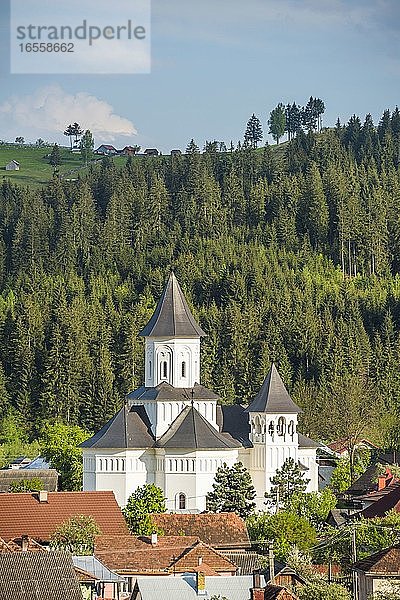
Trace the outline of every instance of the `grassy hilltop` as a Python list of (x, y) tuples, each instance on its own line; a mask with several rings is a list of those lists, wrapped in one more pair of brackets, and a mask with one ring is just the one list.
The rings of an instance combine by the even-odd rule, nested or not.
[[(49, 163), (47, 156), (51, 153), (53, 146), (46, 146), (40, 147), (19, 145), (15, 144), (5, 144), (0, 146), (0, 172), (3, 180), (4, 176), (14, 183), (31, 187), (40, 187), (48, 182), (52, 178), (53, 168)], [(78, 169), (83, 168), (82, 160), (79, 153), (73, 154), (66, 148), (60, 147), (62, 159), (62, 163), (59, 168), (60, 174), (65, 174), (74, 169)], [(20, 163), (20, 171), (5, 171), (5, 165), (14, 159)], [(74, 177), (73, 173), (70, 177)]]

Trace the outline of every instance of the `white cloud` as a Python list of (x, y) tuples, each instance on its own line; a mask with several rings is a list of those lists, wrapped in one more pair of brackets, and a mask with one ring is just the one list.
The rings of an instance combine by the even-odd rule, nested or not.
[(11, 139), (18, 135), (22, 135), (28, 140), (35, 140), (39, 137), (52, 140), (57, 139), (62, 139), (62, 133), (70, 122), (78, 122), (83, 129), (89, 129), (95, 136), (103, 141), (113, 142), (119, 138), (136, 135), (137, 130), (131, 121), (114, 113), (113, 108), (109, 103), (85, 92), (69, 93), (56, 84), (40, 88), (30, 95), (11, 97), (0, 105), (0, 129), (2, 137), (6, 139)]

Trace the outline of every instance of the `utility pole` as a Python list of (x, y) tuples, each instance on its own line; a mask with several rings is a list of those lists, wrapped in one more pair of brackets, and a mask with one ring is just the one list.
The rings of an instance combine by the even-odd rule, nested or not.
[(275, 585), (275, 574), (274, 557), (273, 544), (272, 541), (269, 545), (269, 550), (268, 555), (269, 561), (270, 581), (271, 585)]
[[(356, 534), (356, 528), (355, 523), (352, 527), (351, 533), (352, 539), (351, 538), (352, 556), (352, 563), (354, 564), (357, 560)], [(352, 573), (353, 593), (353, 600), (359, 600), (358, 589), (358, 582), (357, 573), (353, 567)]]

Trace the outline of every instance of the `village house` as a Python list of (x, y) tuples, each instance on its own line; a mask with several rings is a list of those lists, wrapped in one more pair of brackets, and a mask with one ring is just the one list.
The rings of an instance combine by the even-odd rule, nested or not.
[(49, 492), (44, 491), (29, 493), (0, 493), (0, 537), (7, 542), (12, 539), (24, 536), (28, 536), (43, 544), (48, 544), (52, 535), (56, 528), (72, 516), (81, 515), (88, 515), (94, 518), (102, 533), (106, 535), (128, 535), (128, 530), (121, 511), (116, 502), (113, 492), (109, 491), (97, 492)]
[(98, 154), (106, 156), (110, 156), (118, 154), (118, 153), (117, 149), (113, 146), (108, 144), (101, 144), (95, 151), (96, 154)]
[(20, 170), (20, 163), (17, 161), (13, 159), (5, 166), (5, 170), (8, 171), (15, 171)]
[(148, 148), (144, 150), (144, 155), (147, 156), (157, 156), (160, 154), (158, 150), (159, 149), (153, 148)]
[(82, 600), (82, 595), (75, 571), (71, 556), (68, 552), (13, 552), (0, 554), (0, 600), (29, 600), (33, 599), (60, 600)]
[(381, 592), (396, 592), (400, 598), (400, 543), (373, 554), (359, 561), (352, 566), (356, 573), (358, 582), (358, 600), (369, 600), (372, 595)]
[(211, 490), (217, 469), (225, 463), (230, 467), (239, 460), (248, 470), (255, 488), (257, 509), (264, 509), (265, 493), (271, 486), (270, 479), (289, 457), (301, 464), (309, 481), (307, 491), (318, 491), (317, 443), (298, 432), (297, 423), (300, 409), (291, 399), (274, 364), (269, 371), (258, 393), (247, 408), (240, 405), (227, 406), (218, 403), (219, 395), (200, 384), (200, 341), (206, 334), (193, 317), (176, 277), (171, 272), (152, 318), (139, 334), (145, 339), (145, 384), (128, 394), (124, 406), (93, 436), (83, 443), (83, 485), (85, 490), (113, 490), (120, 506), (124, 506), (136, 488), (147, 483), (154, 483), (162, 489), (166, 498), (166, 506), (168, 511), (201, 513), (206, 509), (206, 495)]
[(113, 571), (124, 577), (128, 583), (128, 589), (132, 590), (138, 577), (158, 576), (164, 579), (169, 576), (183, 575), (187, 573), (196, 573), (199, 569), (206, 570), (210, 574), (217, 576), (234, 576), (237, 572), (237, 566), (220, 552), (212, 548), (194, 536), (159, 536), (153, 533), (152, 536), (145, 536), (135, 537), (131, 535), (121, 536), (96, 536), (94, 555)]

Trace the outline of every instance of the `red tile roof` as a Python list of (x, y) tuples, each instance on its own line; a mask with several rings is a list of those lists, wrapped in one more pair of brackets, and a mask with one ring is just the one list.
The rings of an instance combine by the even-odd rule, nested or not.
[(109, 491), (91, 492), (49, 492), (47, 496), (47, 502), (39, 502), (38, 493), (8, 493), (0, 494), (0, 537), (6, 541), (23, 535), (27, 535), (40, 542), (49, 541), (52, 534), (59, 525), (69, 518), (76, 515), (90, 515), (95, 519), (102, 533), (109, 535), (126, 535), (128, 531), (121, 511), (115, 499), (113, 492)]
[(372, 573), (376, 575), (391, 575), (400, 576), (400, 543), (393, 546), (382, 550), (355, 563), (354, 568), (367, 573)]
[(165, 513), (161, 514), (153, 514), (152, 517), (154, 524), (161, 528), (166, 536), (179, 535), (195, 536), (205, 543), (215, 548), (229, 548), (233, 549), (250, 548), (251, 546), (249, 537), (245, 522), (235, 513), (223, 513), (185, 514), (172, 514)]
[(393, 509), (400, 514), (400, 482), (397, 482), (375, 494), (376, 496), (381, 495), (381, 497), (375, 501), (369, 506), (358, 514), (365, 518), (384, 517), (387, 512)]
[(157, 543), (152, 545), (150, 538), (144, 537), (122, 536), (97, 536), (94, 553), (109, 569), (114, 570), (121, 574), (161, 574), (193, 572), (198, 565), (201, 557), (203, 564), (217, 573), (236, 572), (237, 568), (229, 559), (200, 541), (195, 536), (172, 536), (158, 537)]

